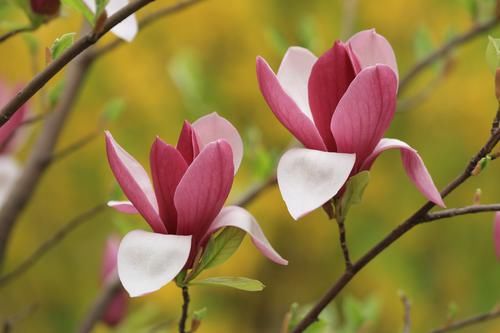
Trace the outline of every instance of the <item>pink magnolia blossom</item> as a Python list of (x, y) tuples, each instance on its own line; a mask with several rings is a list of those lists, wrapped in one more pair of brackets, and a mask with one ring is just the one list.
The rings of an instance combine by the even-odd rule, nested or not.
[[(103, 322), (112, 327), (118, 325), (124, 318), (127, 312), (128, 302), (128, 298), (126, 293), (122, 288), (118, 289), (105, 310), (102, 317)], [(104, 285), (114, 279), (117, 273), (117, 258), (120, 241), (118, 237), (114, 236), (110, 236), (106, 242), (102, 264), (102, 269), (101, 280)]]
[(236, 129), (225, 119), (214, 113), (201, 118), (192, 124), (185, 122), (176, 147), (170, 145), (157, 138), (152, 145), (150, 157), (152, 184), (146, 172), (138, 162), (116, 143), (110, 133), (106, 132), (106, 143), (108, 159), (112, 170), (123, 191), (131, 202), (118, 201), (110, 202), (110, 206), (124, 213), (139, 213), (149, 224), (153, 232), (138, 230), (132, 231), (125, 236), (121, 243), (118, 255), (118, 271), (121, 282), (131, 296), (139, 296), (157, 290), (169, 282), (183, 269), (192, 268), (195, 257), (204, 247), (212, 234), (221, 228), (231, 226), (242, 229), (250, 235), (256, 247), (267, 257), (276, 263), (284, 265), (288, 263), (274, 250), (251, 214), (241, 207), (231, 206), (223, 207), (232, 186), (234, 175), (242, 159), (243, 147), (241, 139)]
[(357, 33), (345, 43), (338, 41), (319, 58), (306, 49), (298, 47), (290, 47), (283, 59), (276, 75), (263, 58), (257, 57), (257, 75), (260, 89), (267, 103), (277, 118), (305, 147), (291, 150), (284, 154), (278, 165), (278, 181), (281, 193), (292, 216), (297, 219), (322, 205), (337, 194), (349, 177), (370, 168), (380, 153), (388, 149), (399, 148), (406, 173), (418, 189), (426, 198), (439, 205), (444, 206), (442, 199), (417, 151), (401, 140), (382, 138), (394, 117), (398, 83), (397, 65), (393, 51), (387, 40), (372, 29)]
[[(28, 113), (28, 107), (25, 103), (3, 126), (0, 127), (0, 206), (4, 203), (16, 181), (20, 173), (20, 167), (12, 155), (20, 145), (23, 140), (24, 134), (20, 129), (21, 125)], [(14, 91), (10, 90), (4, 83), (0, 81), (0, 107), (6, 104), (14, 95)]]
[[(138, 31), (138, 25), (136, 15), (132, 14), (126, 18), (121, 22), (112, 28), (111, 31), (118, 37), (130, 43), (134, 38)], [(114, 14), (125, 6), (130, 2), (127, 0), (109, 0), (108, 4), (106, 5), (105, 9), (107, 13), (108, 17)], [(84, 0), (85, 4), (95, 13), (96, 9), (95, 0)]]
[(498, 259), (500, 260), (500, 212), (496, 212), (495, 214), (494, 223), (494, 232), (493, 230), (494, 240), (495, 252)]

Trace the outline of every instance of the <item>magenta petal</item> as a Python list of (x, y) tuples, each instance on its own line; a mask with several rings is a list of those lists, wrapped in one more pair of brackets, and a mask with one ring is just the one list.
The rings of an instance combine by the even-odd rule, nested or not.
[(221, 228), (230, 226), (239, 228), (248, 233), (251, 237), (254, 244), (262, 254), (274, 262), (281, 265), (287, 265), (288, 261), (284, 259), (276, 252), (267, 239), (259, 225), (253, 216), (249, 212), (242, 208), (237, 206), (229, 206), (223, 208), (220, 213), (213, 222), (207, 232), (204, 238), (208, 237), (219, 229)]
[(218, 140), (207, 145), (188, 168), (185, 174), (177, 187), (174, 197), (174, 203), (177, 210), (177, 234), (182, 235), (194, 235), (194, 242), (200, 241), (199, 237), (203, 236), (214, 219), (219, 213), (222, 208), (231, 188), (234, 176), (234, 167), (232, 151), (231, 147), (227, 141), (223, 140)]
[(423, 161), (415, 149), (414, 149), (404, 142), (396, 139), (389, 139), (385, 138), (381, 140), (372, 153), (363, 163), (360, 170), (368, 170), (381, 152), (390, 149), (400, 149), (403, 165), (408, 176), (412, 181), (420, 192), (429, 200), (442, 207), (445, 207), (443, 200), (430, 175)]
[(267, 103), (277, 118), (303, 145), (311, 149), (327, 150), (319, 133), (311, 119), (302, 111), (294, 100), (287, 94), (274, 73), (267, 63), (263, 58), (258, 57), (256, 65), (257, 67), (257, 75), (260, 89)]
[(156, 138), (152, 146), (150, 156), (150, 162), (154, 187), (159, 208), (160, 215), (169, 233), (176, 234), (177, 215), (174, 203), (174, 195), (176, 188), (187, 169), (188, 165), (179, 151), (175, 148), (163, 142), (160, 138)]
[(128, 305), (128, 301), (129, 297), (123, 289), (119, 289), (112, 298), (110, 302), (106, 308), (102, 317), (102, 321), (108, 325), (108, 326), (113, 327), (117, 326), (125, 317), (127, 312)]
[(120, 240), (116, 235), (111, 235), (106, 241), (102, 263), (102, 267), (101, 271), (102, 281), (105, 282), (116, 274), (117, 264), (117, 258)]
[(153, 231), (166, 234), (167, 230), (160, 217), (154, 191), (148, 176), (145, 170), (137, 161), (115, 142), (110, 132), (106, 131), (106, 148), (108, 160), (111, 168), (117, 180), (126, 196), (145, 219), (151, 227)]
[(377, 65), (363, 70), (357, 75), (340, 101), (331, 121), (331, 130), (337, 145), (337, 151), (343, 153), (356, 153), (356, 169), (373, 150), (378, 143), (389, 126), (395, 111), (397, 83), (395, 75), (391, 68), (385, 65)]
[(233, 153), (233, 157), (235, 168), (235, 173), (236, 173), (241, 163), (243, 155), (243, 142), (236, 128), (227, 120), (219, 115), (215, 112), (202, 117), (195, 121), (192, 126), (198, 140), (200, 149), (203, 149), (206, 145), (219, 139), (225, 139), (231, 146)]
[(395, 54), (389, 42), (382, 36), (376, 33), (375, 29), (370, 29), (359, 32), (350, 38), (348, 42), (360, 63), (361, 69), (378, 64), (384, 64), (392, 68), (397, 78), (398, 75), (398, 69)]
[(199, 150), (198, 140), (192, 126), (189, 122), (185, 121), (182, 128), (178, 141), (176, 149), (181, 153), (188, 165), (189, 165), (198, 154)]
[(500, 260), (500, 212), (496, 212), (495, 214), (494, 223), (494, 240), (495, 252), (498, 259)]
[(329, 151), (336, 151), (335, 141), (330, 128), (332, 116), (340, 100), (353, 80), (355, 76), (354, 68), (348, 51), (343, 43), (339, 42), (335, 42), (334, 46), (319, 58), (312, 68), (311, 75), (309, 79), (308, 88), (309, 103), (314, 121), (319, 132)]
[(119, 212), (127, 214), (137, 214), (139, 213), (132, 203), (129, 201), (108, 201), (107, 205), (112, 208), (118, 211)]

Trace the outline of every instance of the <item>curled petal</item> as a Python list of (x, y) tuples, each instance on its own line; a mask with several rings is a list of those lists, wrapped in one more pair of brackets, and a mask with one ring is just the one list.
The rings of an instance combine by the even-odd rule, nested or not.
[(128, 233), (123, 239), (120, 245), (118, 253), (118, 275), (126, 291), (133, 297), (140, 296), (158, 290), (172, 280), (183, 268), (188, 258), (191, 247), (191, 236), (166, 235), (139, 230), (135, 230)]
[(137, 161), (115, 142), (111, 134), (106, 130), (106, 149), (109, 163), (116, 179), (127, 197), (149, 224), (154, 232), (159, 232), (166, 233), (167, 230), (160, 217), (155, 195), (154, 191), (148, 176), (145, 170)]
[(236, 173), (241, 163), (243, 155), (243, 142), (236, 128), (228, 121), (224, 118), (220, 116), (215, 112), (212, 113), (201, 118), (194, 122), (192, 126), (197, 136), (199, 144), (200, 150), (208, 144), (219, 139), (225, 139), (231, 146), (233, 154), (234, 166), (235, 173)]
[(272, 70), (263, 58), (258, 57), (256, 65), (257, 69), (257, 75), (260, 89), (267, 103), (277, 118), (303, 145), (311, 149), (326, 150), (325, 145), (317, 129), (309, 116), (301, 110), (297, 103), (289, 96)]
[(500, 260), (500, 212), (496, 212), (495, 214), (494, 225), (494, 240), (495, 252), (498, 259)]
[(199, 241), (199, 237), (203, 236), (214, 219), (219, 213), (222, 208), (231, 188), (234, 176), (234, 168), (232, 150), (230, 145), (224, 140), (218, 140), (207, 145), (188, 168), (177, 187), (174, 197), (174, 202), (177, 213), (177, 234), (184, 235), (194, 235), (195, 241)]
[(378, 64), (384, 64), (389, 66), (394, 72), (397, 78), (398, 74), (398, 69), (395, 54), (390, 44), (386, 38), (376, 33), (375, 29), (360, 31), (349, 39), (348, 43), (355, 54), (360, 64), (361, 69)]
[(119, 212), (127, 214), (137, 214), (139, 213), (132, 203), (129, 201), (108, 201), (107, 205), (112, 208), (118, 211)]
[(302, 112), (312, 119), (311, 111), (309, 106), (308, 89), (308, 82), (311, 72), (311, 70), (317, 59), (317, 57), (308, 50), (301, 47), (290, 47), (287, 51), (280, 65), (277, 75), (280, 85), (287, 94), (296, 104)]
[(242, 208), (237, 206), (229, 206), (223, 208), (208, 230), (204, 238), (207, 238), (219, 229), (224, 227), (231, 226), (241, 229), (249, 234), (252, 239), (252, 241), (262, 254), (277, 264), (287, 265), (288, 261), (284, 259), (276, 252), (267, 239), (259, 225), (253, 216), (249, 212)]
[(287, 151), (280, 160), (277, 171), (278, 183), (282, 196), (290, 213), (295, 220), (321, 206), (337, 194), (347, 180), (355, 162), (355, 154), (346, 154), (325, 152), (314, 150), (300, 148)]
[(181, 154), (184, 158), (187, 164), (191, 164), (193, 160), (199, 153), (199, 148), (198, 140), (192, 126), (189, 122), (185, 121), (182, 128), (178, 141), (176, 148)]
[(430, 175), (422, 159), (417, 152), (417, 151), (404, 142), (396, 139), (383, 138), (375, 148), (371, 155), (363, 162), (361, 169), (364, 170), (368, 170), (379, 155), (382, 152), (389, 149), (400, 149), (403, 165), (408, 176), (422, 194), (429, 200), (442, 207), (445, 207), (443, 200)]
[(345, 45), (340, 42), (336, 42), (333, 47), (320, 57), (313, 67), (311, 73), (308, 85), (309, 97), (309, 101), (314, 121), (329, 151), (336, 151), (335, 141), (330, 128), (331, 118), (340, 100), (346, 91), (355, 76), (354, 68), (348, 51)]
[(336, 142), (338, 152), (347, 153), (355, 153), (357, 158), (356, 167), (373, 151), (392, 121), (395, 111), (397, 82), (394, 72), (387, 65), (378, 65), (362, 70), (354, 79), (339, 103), (331, 121), (331, 130)]
[(21, 170), (17, 162), (12, 158), (8, 156), (0, 156), (0, 207), (6, 201), (8, 197), (20, 174)]

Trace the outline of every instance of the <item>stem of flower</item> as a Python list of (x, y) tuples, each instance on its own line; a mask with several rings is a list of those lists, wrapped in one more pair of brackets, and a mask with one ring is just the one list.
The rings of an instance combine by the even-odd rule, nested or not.
[(339, 234), (339, 240), (343, 255), (345, 264), (345, 270), (350, 271), (352, 267), (352, 263), (350, 257), (346, 236), (345, 221), (346, 216), (342, 210), (341, 205), (339, 200), (333, 199), (333, 203), (335, 210), (334, 216), (338, 226)]
[(190, 298), (187, 286), (183, 286), (182, 289), (183, 301), (181, 318), (179, 322), (179, 333), (188, 333), (186, 330), (186, 324), (188, 316), (188, 313)]

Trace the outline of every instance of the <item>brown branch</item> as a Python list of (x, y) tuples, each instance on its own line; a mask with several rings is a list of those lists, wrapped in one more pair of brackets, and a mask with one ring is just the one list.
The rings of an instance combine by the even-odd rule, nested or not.
[(495, 309), (487, 313), (474, 316), (463, 320), (457, 321), (440, 328), (432, 330), (430, 333), (445, 333), (455, 331), (472, 326), (477, 324), (482, 323), (496, 319), (500, 317), (500, 306)]
[(403, 333), (410, 333), (411, 331), (411, 303), (407, 296), (403, 293), (401, 293), (400, 296), (401, 301), (403, 305), (404, 310), (403, 323)]
[(25, 319), (30, 316), (37, 310), (38, 306), (37, 304), (31, 304), (20, 312), (21, 313), (16, 314), (12, 317), (5, 320), (1, 328), (2, 333), (8, 333), (12, 332), (17, 324)]
[(107, 207), (105, 203), (101, 203), (89, 209), (75, 217), (65, 224), (48, 239), (43, 243), (27, 258), (14, 269), (0, 277), (0, 288), (4, 287), (14, 280), (16, 278), (23, 274), (33, 266), (46, 254), (54, 247), (62, 241), (67, 235), (85, 222), (89, 220), (96, 215), (100, 213)]
[[(410, 217), (392, 231), (357, 261), (353, 264), (352, 268), (340, 276), (331, 287), (320, 299), (294, 329), (291, 333), (300, 333), (316, 321), (319, 315), (328, 304), (343, 290), (353, 277), (382, 252), (418, 224), (426, 222), (426, 218), (433, 216), (427, 213), (436, 205), (430, 201), (425, 204)], [(496, 129), (484, 145), (474, 157), (470, 160), (462, 174), (461, 174), (441, 191), (441, 196), (444, 198), (469, 178), (471, 177), (471, 173), (479, 161), (492, 151), (500, 139), (500, 130)]]
[(460, 35), (450, 40), (446, 43), (413, 66), (407, 73), (406, 75), (401, 78), (399, 85), (399, 90), (398, 94), (401, 94), (408, 86), (411, 81), (415, 78), (424, 70), (438, 60), (448, 55), (452, 50), (472, 40), (476, 37), (487, 32), (496, 26), (500, 21), (500, 17), (496, 17), (484, 23), (474, 25), (471, 29)]
[(186, 328), (186, 324), (188, 317), (189, 304), (190, 300), (188, 288), (187, 286), (183, 286), (182, 289), (183, 302), (182, 309), (181, 318), (179, 322), (179, 333), (187, 333)]
[(31, 32), (37, 29), (39, 27), (35, 26), (31, 25), (32, 26), (27, 26), (15, 29), (0, 35), (0, 43), (4, 42), (10, 38), (18, 34), (26, 32)]
[(96, 323), (101, 319), (103, 314), (112, 300), (116, 293), (121, 287), (120, 283), (116, 274), (115, 277), (107, 282), (101, 293), (98, 295), (79, 329), (78, 328), (77, 332), (82, 333), (87, 333), (91, 332)]
[(92, 31), (80, 38), (60, 56), (49, 64), (46, 68), (39, 73), (0, 110), (0, 126), (10, 119), (13, 114), (48, 82), (53, 77), (71, 61), (81, 54), (87, 49), (94, 44), (103, 36), (115, 26), (129, 16), (155, 0), (136, 0), (127, 5), (108, 18), (102, 27), (98, 32)]
[(255, 184), (240, 197), (234, 202), (234, 205), (241, 206), (246, 206), (255, 200), (262, 192), (271, 187), (277, 184), (277, 179), (276, 174), (272, 174), (268, 179), (262, 182)]
[(489, 204), (487, 205), (475, 205), (458, 208), (449, 209), (443, 210), (425, 215), (424, 219), (419, 223), (427, 223), (432, 221), (444, 219), (462, 215), (465, 215), (485, 212), (489, 212), (500, 211), (500, 204)]

